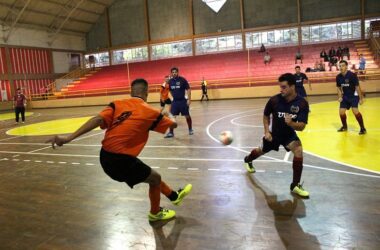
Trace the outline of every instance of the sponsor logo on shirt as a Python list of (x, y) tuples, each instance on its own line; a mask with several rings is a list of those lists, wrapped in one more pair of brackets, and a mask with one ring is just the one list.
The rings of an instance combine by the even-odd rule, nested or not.
[[(284, 118), (286, 113), (284, 112), (278, 112), (278, 118)], [(297, 117), (297, 115), (295, 114), (290, 114), (290, 115), (292, 119), (296, 119)]]
[(293, 113), (298, 113), (300, 108), (298, 107), (300, 106), (296, 106), (292, 105), (290, 108), (290, 111)]

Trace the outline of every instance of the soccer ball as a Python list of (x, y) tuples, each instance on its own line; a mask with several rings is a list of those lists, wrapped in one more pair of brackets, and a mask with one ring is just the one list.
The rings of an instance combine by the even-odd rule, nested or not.
[(224, 145), (230, 145), (233, 141), (233, 136), (231, 131), (224, 131), (220, 133), (219, 138), (220, 142)]

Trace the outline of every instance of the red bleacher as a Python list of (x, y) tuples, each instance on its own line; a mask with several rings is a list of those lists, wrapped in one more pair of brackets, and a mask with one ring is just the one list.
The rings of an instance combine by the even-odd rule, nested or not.
[[(110, 66), (101, 68), (98, 72), (88, 78), (81, 81), (70, 88), (65, 94), (69, 95), (83, 91), (94, 90), (109, 90), (128, 87), (129, 81), (138, 78), (144, 78), (151, 83), (159, 83), (163, 81), (165, 75), (169, 75), (171, 67), (175, 66), (179, 67), (180, 74), (186, 77), (190, 82), (195, 81), (200, 81), (203, 76), (206, 80), (227, 79), (253, 77), (257, 80), (274, 80), (281, 74), (287, 72), (294, 72), (296, 47), (283, 47), (279, 48), (267, 48), (272, 58), (270, 65), (264, 65), (263, 60), (264, 54), (254, 50), (249, 51), (249, 63), (250, 67), (248, 70), (248, 51), (243, 51), (204, 55), (189, 57), (165, 59), (154, 61), (129, 63), (129, 78), (128, 80), (127, 64)], [(342, 42), (343, 43), (309, 45), (303, 46), (302, 51), (304, 59), (301, 66), (303, 71), (308, 67), (313, 68), (316, 60), (320, 60), (319, 54), (323, 48), (327, 51), (333, 46), (336, 47), (347, 45), (350, 49), (351, 58), (350, 65), (354, 64), (358, 65), (358, 55), (355, 46), (353, 42)], [(377, 67), (370, 58), (367, 58), (367, 67)], [(327, 72), (321, 74), (330, 75), (335, 75), (335, 72), (331, 74)], [(326, 69), (328, 70), (327, 62)]]

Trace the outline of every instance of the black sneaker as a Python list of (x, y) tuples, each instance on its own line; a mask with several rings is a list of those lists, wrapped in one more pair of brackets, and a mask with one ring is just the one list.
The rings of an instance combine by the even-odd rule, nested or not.
[(365, 128), (361, 128), (359, 134), (359, 135), (363, 135), (367, 133), (366, 129)]
[(343, 132), (347, 131), (347, 127), (342, 126), (341, 128), (336, 131), (338, 132)]

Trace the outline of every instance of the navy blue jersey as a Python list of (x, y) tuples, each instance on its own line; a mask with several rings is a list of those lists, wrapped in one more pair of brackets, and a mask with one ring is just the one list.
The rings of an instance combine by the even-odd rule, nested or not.
[(185, 90), (191, 89), (186, 79), (180, 76), (178, 76), (178, 77), (170, 79), (169, 83), (171, 95), (172, 95), (174, 101), (179, 100), (184, 100), (185, 98)]
[(308, 76), (307, 78), (306, 74), (302, 73), (298, 74), (294, 74), (294, 75), (296, 79), (296, 83), (295, 87), (298, 88), (302, 88), (303, 86), (303, 82), (304, 80), (308, 80)]
[(336, 85), (337, 87), (342, 89), (343, 93), (343, 96), (347, 97), (351, 97), (358, 96), (358, 94), (356, 91), (356, 86), (359, 86), (359, 82), (357, 77), (353, 72), (349, 71), (348, 70), (344, 76), (341, 73), (337, 75), (336, 80)]
[(274, 136), (278, 136), (282, 137), (294, 135), (295, 131), (292, 127), (288, 126), (285, 122), (285, 113), (291, 114), (294, 122), (302, 122), (306, 124), (308, 122), (309, 106), (306, 100), (297, 94), (296, 98), (289, 102), (287, 102), (285, 98), (279, 94), (270, 98), (265, 107), (264, 114), (266, 117), (272, 115), (272, 124), (271, 122), (272, 129), (272, 133)]

